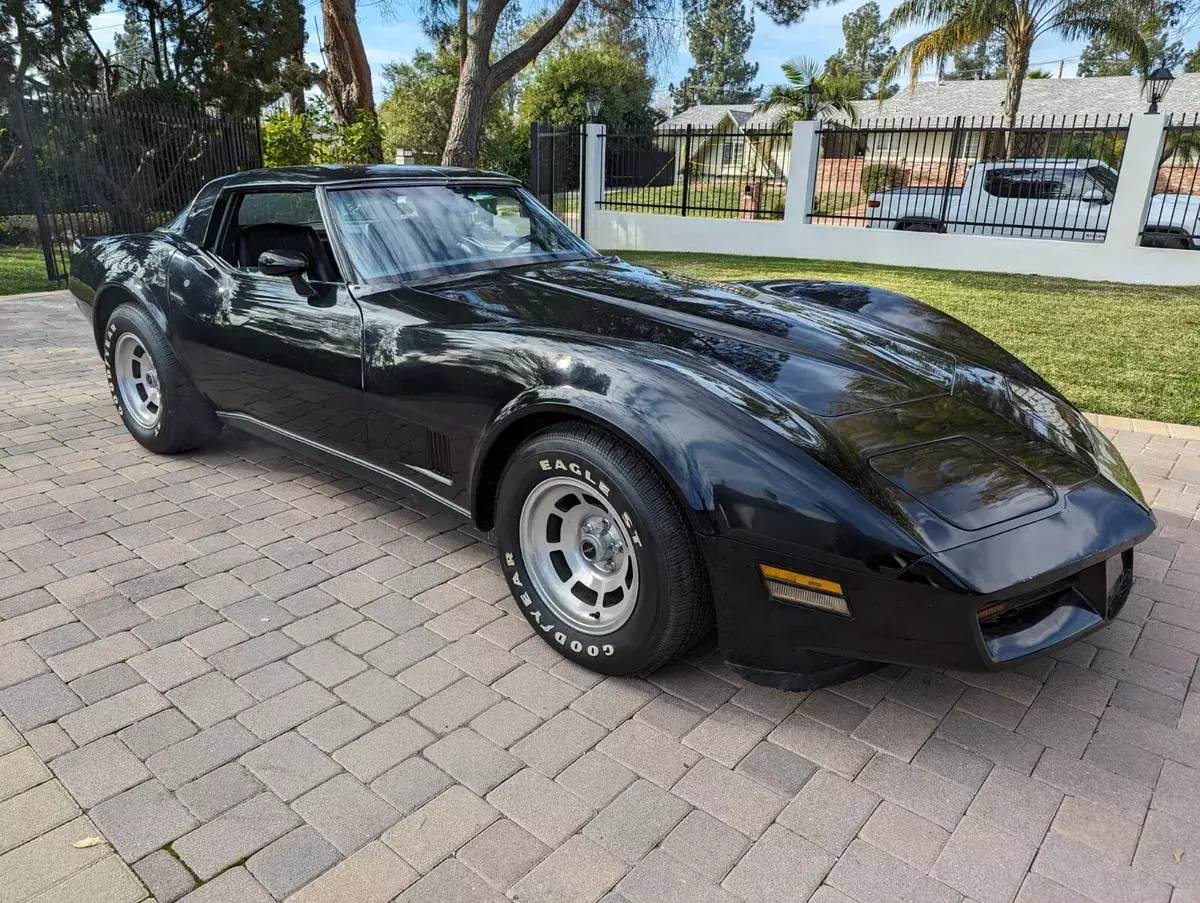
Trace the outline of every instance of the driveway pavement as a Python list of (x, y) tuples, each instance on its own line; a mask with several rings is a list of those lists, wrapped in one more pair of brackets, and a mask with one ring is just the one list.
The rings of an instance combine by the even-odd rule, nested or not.
[(604, 679), (565, 662), (533, 635), (509, 598), (489, 545), (454, 516), (385, 493), (231, 432), (205, 453), (168, 459), (143, 451), (118, 422), (87, 327), (64, 295), (0, 299), (0, 844), (0, 900), (228, 903), (355, 901), (664, 903), (906, 901), (1190, 903), (1200, 900), (1200, 694), (1192, 683), (1200, 650), (1200, 441), (1122, 431), (1116, 440), (1157, 505), (1161, 529), (1142, 549), (1135, 590), (1118, 623), (1054, 656), (1003, 674), (940, 673), (894, 667), (830, 690), (792, 695), (745, 684), (724, 668), (711, 643), (646, 680)]

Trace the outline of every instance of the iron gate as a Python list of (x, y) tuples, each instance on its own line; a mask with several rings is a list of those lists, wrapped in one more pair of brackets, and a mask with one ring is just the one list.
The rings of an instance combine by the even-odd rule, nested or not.
[(581, 213), (582, 189), (586, 179), (585, 164), (585, 130), (583, 126), (555, 126), (537, 123), (531, 123), (531, 158), (529, 187), (538, 199), (580, 237), (584, 237), (584, 218)]
[(68, 276), (70, 243), (77, 237), (147, 231), (170, 221), (195, 195), (202, 185), (218, 176), (263, 165), (257, 119), (238, 119), (224, 114), (141, 99), (38, 95), (13, 98), (11, 113), (24, 158), (27, 213), (36, 223), (50, 281)]

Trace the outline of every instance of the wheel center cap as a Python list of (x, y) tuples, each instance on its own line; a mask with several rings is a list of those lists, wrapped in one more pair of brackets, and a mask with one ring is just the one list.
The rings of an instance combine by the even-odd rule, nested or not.
[(595, 561), (599, 553), (596, 543), (590, 539), (584, 539), (580, 545), (580, 550), (583, 557), (590, 562)]
[(158, 381), (156, 371), (152, 370), (148, 370), (144, 376), (144, 380), (148, 387), (153, 388), (158, 388)]

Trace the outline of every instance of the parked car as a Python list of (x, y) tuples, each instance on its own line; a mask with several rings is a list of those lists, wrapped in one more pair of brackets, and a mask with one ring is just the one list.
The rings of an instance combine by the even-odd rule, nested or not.
[(166, 455), (203, 446), (224, 426), (234, 426), (382, 485), (427, 496), (495, 535), (501, 567), (521, 611), (544, 641), (578, 664), (609, 674), (647, 674), (697, 642), (716, 623), (723, 658), (748, 679), (795, 689), (847, 678), (881, 662), (973, 669), (1006, 668), (1091, 633), (1119, 613), (1131, 586), (1133, 549), (1155, 526), (1134, 479), (1110, 441), (1040, 377), (980, 334), (912, 298), (864, 285), (796, 281), (726, 285), (673, 276), (599, 255), (507, 176), (453, 169), (375, 166), (293, 168), (235, 174), (206, 185), (181, 217), (159, 232), (78, 242), (73, 249), (70, 287), (92, 325), (118, 411), (133, 437)]
[[(1104, 240), (1118, 179), (1117, 171), (1103, 161), (1084, 159), (1017, 159), (973, 164), (968, 168), (962, 188), (926, 187), (904, 187), (870, 193), (867, 202), (868, 228), (1095, 241)], [(1143, 244), (1149, 246), (1200, 250), (1200, 197), (1171, 194), (1154, 194), (1148, 207)]]

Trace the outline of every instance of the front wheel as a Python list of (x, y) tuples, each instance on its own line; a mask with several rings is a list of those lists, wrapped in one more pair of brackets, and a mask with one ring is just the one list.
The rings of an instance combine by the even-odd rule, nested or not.
[(513, 454), (502, 477), (497, 500), (497, 535), (503, 568), (519, 607), (539, 635), (567, 658), (605, 674), (648, 674), (696, 643), (712, 626), (713, 612), (704, 567), (693, 534), (677, 501), (648, 463), (633, 448), (601, 429), (580, 423), (550, 428), (531, 437)]
[(102, 351), (109, 387), (115, 404), (129, 432), (140, 444), (154, 452), (170, 454), (201, 447), (220, 431), (220, 423), (186, 374), (161, 331), (143, 308), (133, 303), (124, 303), (114, 310), (104, 327)]

